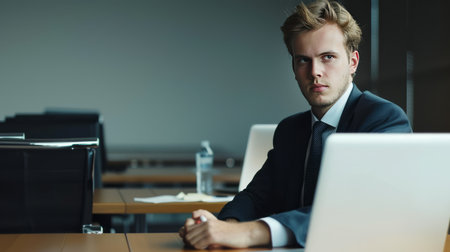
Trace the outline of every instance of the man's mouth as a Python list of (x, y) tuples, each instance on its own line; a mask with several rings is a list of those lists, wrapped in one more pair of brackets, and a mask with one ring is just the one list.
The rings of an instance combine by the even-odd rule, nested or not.
[(319, 84), (313, 84), (311, 88), (313, 92), (321, 92), (325, 91), (328, 87), (327, 85)]

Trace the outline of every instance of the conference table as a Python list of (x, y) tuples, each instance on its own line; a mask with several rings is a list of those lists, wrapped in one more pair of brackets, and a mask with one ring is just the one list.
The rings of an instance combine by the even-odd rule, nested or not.
[[(111, 251), (118, 252), (143, 252), (152, 251), (157, 252), (161, 251), (170, 252), (193, 252), (210, 251), (208, 250), (197, 250), (185, 247), (181, 239), (177, 233), (121, 233), (119, 234), (19, 234), (0, 234), (0, 251), (9, 252), (26, 252), (30, 251), (37, 252), (70, 252), (74, 251), (93, 252)], [(222, 252), (260, 251), (297, 252), (301, 249), (295, 248), (248, 248), (246, 249), (218, 249), (213, 251)], [(446, 241), (444, 252), (450, 252), (450, 235), (448, 235)]]
[(215, 213), (220, 211), (227, 202), (178, 202), (156, 203), (147, 203), (134, 201), (134, 197), (151, 197), (163, 195), (176, 195), (180, 192), (188, 193), (195, 192), (194, 188), (142, 188), (103, 188), (99, 189), (95, 189), (93, 200), (93, 214), (136, 214), (159, 213), (188, 213), (201, 208)]
[[(155, 252), (163, 251), (172, 252), (208, 251), (206, 250), (198, 250), (186, 248), (177, 233), (122, 233), (118, 234), (103, 234), (99, 235), (91, 234), (0, 234), (0, 251), (7, 252), (26, 252), (30, 251), (37, 252), (77, 252), (81, 251), (86, 252), (100, 252), (104, 251), (125, 252), (146, 252), (150, 251)], [(272, 250), (268, 248), (253, 248), (251, 249), (231, 249), (213, 250), (216, 251), (251, 251)], [(288, 249), (285, 251), (297, 251), (294, 249)]]
[(170, 188), (166, 189), (162, 188), (121, 188), (103, 188), (94, 190), (93, 207), (93, 214), (134, 214), (135, 218), (136, 232), (147, 232), (146, 218), (146, 214), (163, 213), (189, 213), (198, 209), (204, 209), (214, 213), (218, 213), (227, 202), (226, 201), (216, 202), (189, 202), (191, 201), (181, 202), (151, 203), (138, 202), (133, 199), (136, 197), (141, 197), (141, 198), (165, 195), (176, 195), (180, 192), (188, 193), (195, 192), (195, 188)]

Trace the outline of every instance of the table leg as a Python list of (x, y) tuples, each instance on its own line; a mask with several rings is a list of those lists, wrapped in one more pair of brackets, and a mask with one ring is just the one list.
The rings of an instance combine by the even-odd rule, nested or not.
[(135, 223), (136, 233), (147, 233), (148, 231), (147, 225), (146, 222), (146, 214), (136, 214), (134, 215), (135, 219)]

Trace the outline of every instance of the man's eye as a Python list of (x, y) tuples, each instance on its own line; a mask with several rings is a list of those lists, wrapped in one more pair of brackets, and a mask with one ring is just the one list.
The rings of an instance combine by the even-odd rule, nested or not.
[(324, 55), (323, 59), (327, 61), (334, 59), (336, 57), (333, 55)]
[(296, 60), (297, 64), (304, 64), (310, 61), (308, 60), (310, 59), (302, 57), (298, 57)]

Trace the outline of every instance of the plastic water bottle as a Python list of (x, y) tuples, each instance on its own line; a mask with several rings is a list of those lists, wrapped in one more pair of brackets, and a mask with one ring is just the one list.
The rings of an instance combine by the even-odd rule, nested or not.
[(197, 193), (208, 194), (212, 194), (213, 190), (213, 182), (212, 178), (213, 172), (212, 168), (213, 164), (213, 152), (209, 145), (209, 141), (201, 141), (201, 150), (196, 153), (196, 171)]

